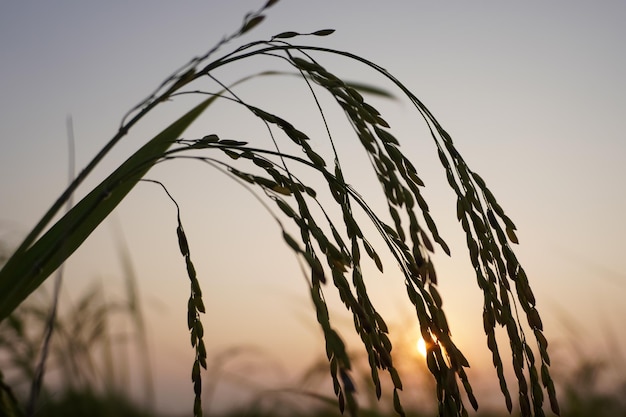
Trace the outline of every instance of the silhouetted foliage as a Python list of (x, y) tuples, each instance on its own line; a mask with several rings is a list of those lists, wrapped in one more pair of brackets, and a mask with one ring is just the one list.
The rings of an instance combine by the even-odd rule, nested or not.
[[(511, 412), (513, 404), (494, 330), (500, 326), (506, 328), (517, 382), (517, 401), (523, 416), (543, 416), (544, 392), (554, 413), (560, 412), (548, 367), (550, 362), (542, 324), (527, 277), (511, 247), (517, 243), (516, 228), (479, 175), (468, 167), (448, 134), (422, 102), (388, 71), (371, 61), (348, 52), (296, 43), (306, 36), (329, 36), (334, 30), (325, 29), (309, 33), (283, 32), (267, 40), (244, 44), (216, 59), (213, 54), (263, 21), (263, 12), (277, 1), (269, 1), (259, 11), (247, 14), (241, 27), (202, 56), (196, 57), (165, 80), (151, 95), (126, 114), (117, 133), (74, 180), (0, 270), (0, 319), (4, 319), (77, 249), (154, 165), (176, 159), (190, 159), (208, 164), (271, 203), (265, 206), (280, 228), (285, 241), (310, 270), (309, 288), (319, 324), (325, 337), (330, 374), (340, 410), (357, 414), (351, 359), (340, 336), (330, 319), (324, 293), (334, 288), (353, 317), (355, 330), (364, 344), (377, 397), (383, 395), (379, 372), (386, 372), (391, 379), (394, 410), (400, 415), (405, 414), (397, 392), (404, 387), (393, 358), (388, 326), (371, 301), (363, 276), (362, 261), (368, 258), (382, 271), (381, 250), (389, 250), (402, 272), (408, 297), (414, 307), (427, 348), (427, 365), (435, 380), (439, 416), (467, 416), (464, 395), (475, 410), (478, 406), (465, 370), (469, 362), (453, 342), (437, 285), (438, 279), (431, 258), (436, 246), (449, 255), (449, 248), (439, 232), (420, 189), (425, 186), (411, 160), (401, 151), (400, 142), (381, 113), (366, 100), (366, 95), (385, 93), (378, 89), (348, 82), (321, 65), (315, 57), (327, 54), (347, 58), (364, 65), (395, 85), (427, 125), (449, 184), (457, 196), (457, 217), (466, 236), (472, 267), (484, 296), (483, 315), (484, 328), (507, 407)], [(216, 69), (257, 56), (271, 57), (291, 69), (309, 88), (328, 136), (313, 138), (289, 121), (240, 98), (235, 91), (238, 84), (277, 72), (260, 71), (227, 85), (215, 76)], [(50, 224), (63, 205), (106, 154), (147, 114), (160, 104), (185, 94), (201, 96), (204, 100), (148, 142), (55, 223)], [(379, 183), (389, 214), (376, 213), (350, 184), (335, 148), (335, 139), (323, 116), (330, 111), (342, 111), (363, 148)], [(265, 123), (271, 146), (216, 135), (212, 131), (200, 138), (180, 139), (185, 129), (217, 100), (228, 100), (248, 110), (251, 117)], [(200, 317), (205, 310), (200, 286), (179, 208), (176, 235), (190, 281), (188, 323), (194, 354), (192, 377), (195, 395), (194, 415), (201, 416), (202, 368), (207, 368), (204, 330)], [(300, 168), (321, 177), (323, 186), (315, 188), (300, 179)], [(334, 109), (322, 108), (317, 96), (327, 94), (338, 104)], [(386, 248), (374, 248), (371, 229), (383, 239)], [(330, 157), (317, 148), (326, 141), (332, 146)], [(195, 87), (201, 80), (210, 83), (215, 92)], [(528, 328), (537, 345), (539, 356), (533, 354)], [(333, 198), (328, 202), (317, 195), (324, 190)], [(343, 223), (334, 222), (330, 212), (338, 212)], [(357, 212), (365, 215), (370, 225), (358, 220)]]

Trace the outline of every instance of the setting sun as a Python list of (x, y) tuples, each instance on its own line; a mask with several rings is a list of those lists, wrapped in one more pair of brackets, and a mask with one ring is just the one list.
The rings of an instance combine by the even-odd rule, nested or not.
[(420, 355), (424, 356), (425, 358), (427, 353), (426, 349), (426, 345), (424, 340), (421, 336), (416, 343), (416, 348)]

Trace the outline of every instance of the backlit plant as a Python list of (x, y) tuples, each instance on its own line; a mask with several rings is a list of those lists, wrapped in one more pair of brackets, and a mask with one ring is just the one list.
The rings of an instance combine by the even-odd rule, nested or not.
[[(478, 406), (464, 368), (470, 364), (452, 340), (437, 285), (437, 277), (430, 256), (436, 245), (449, 255), (448, 247), (439, 233), (420, 190), (424, 185), (413, 162), (400, 150), (400, 143), (381, 114), (363, 96), (386, 93), (375, 88), (348, 83), (321, 65), (315, 57), (328, 54), (354, 60), (392, 82), (414, 107), (428, 127), (449, 184), (457, 196), (457, 216), (466, 236), (471, 262), (484, 297), (483, 322), (488, 344), (508, 410), (513, 406), (495, 333), (497, 325), (506, 328), (516, 377), (519, 406), (523, 416), (542, 415), (545, 391), (554, 412), (558, 414), (558, 406), (550, 373), (547, 343), (529, 282), (511, 247), (517, 240), (514, 226), (479, 175), (470, 169), (455, 148), (451, 138), (421, 101), (385, 69), (359, 56), (343, 51), (297, 43), (303, 36), (328, 36), (333, 30), (321, 30), (311, 33), (283, 32), (267, 40), (247, 43), (218, 58), (212, 57), (223, 47), (264, 20), (263, 12), (277, 1), (270, 0), (258, 11), (247, 15), (241, 28), (202, 56), (196, 57), (164, 81), (157, 90), (123, 117), (119, 130), (84, 169), (37, 224), (0, 271), (0, 320), (5, 320), (19, 304), (51, 275), (87, 238), (155, 164), (182, 158), (203, 161), (269, 200), (267, 207), (280, 227), (286, 244), (308, 265), (310, 293), (325, 340), (330, 373), (340, 409), (356, 414), (357, 406), (350, 374), (351, 364), (342, 339), (331, 323), (323, 292), (335, 289), (354, 320), (354, 327), (365, 347), (377, 396), (381, 396), (380, 372), (388, 372), (393, 382), (394, 409), (404, 415), (398, 392), (403, 386), (393, 360), (387, 325), (370, 300), (361, 268), (364, 257), (370, 258), (382, 272), (383, 265), (378, 251), (389, 250), (403, 274), (406, 290), (420, 323), (421, 334), (428, 346), (427, 365), (435, 379), (440, 416), (468, 415), (461, 394), (462, 389), (475, 410)], [(238, 84), (277, 72), (259, 71), (227, 86), (213, 75), (218, 68), (258, 56), (271, 57), (286, 65), (308, 85), (328, 133), (326, 138), (312, 137), (285, 119), (239, 97), (235, 92)], [(158, 105), (182, 95), (196, 94), (204, 99), (132, 155), (57, 222), (50, 222), (102, 158), (139, 122)], [(331, 131), (323, 116), (328, 112), (342, 111), (365, 151), (380, 185), (390, 216), (375, 212), (345, 177)], [(181, 139), (182, 132), (217, 100), (234, 101), (266, 125), (272, 146), (227, 138), (208, 132), (201, 138)], [(190, 281), (188, 324), (195, 353), (192, 375), (195, 394), (194, 415), (201, 415), (201, 368), (206, 366), (206, 350), (201, 315), (205, 311), (202, 293), (179, 210), (177, 236)], [(322, 178), (333, 199), (329, 202), (317, 198), (318, 192), (295, 174), (294, 166), (304, 167)], [(364, 230), (372, 230), (356, 220), (356, 212), (365, 214), (387, 247), (375, 248)], [(331, 141), (333, 158), (325, 158), (316, 149), (323, 140)], [(322, 94), (331, 95), (338, 107), (331, 109), (323, 108), (317, 98)], [(216, 91), (200, 90), (194, 86), (201, 80), (211, 82)], [(536, 358), (524, 328), (529, 328), (540, 354)], [(342, 223), (331, 221), (330, 210), (339, 210)], [(285, 222), (293, 222), (298, 234), (291, 233)], [(299, 152), (284, 151), (295, 145)]]

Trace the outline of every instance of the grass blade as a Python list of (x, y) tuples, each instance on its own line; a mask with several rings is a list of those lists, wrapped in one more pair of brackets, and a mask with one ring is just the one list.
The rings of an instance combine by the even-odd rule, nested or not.
[(26, 251), (15, 254), (0, 272), (0, 322), (6, 317), (71, 255), (124, 198), (170, 146), (183, 132), (217, 97), (212, 97), (199, 104), (169, 126), (142, 147), (85, 197), (54, 225)]

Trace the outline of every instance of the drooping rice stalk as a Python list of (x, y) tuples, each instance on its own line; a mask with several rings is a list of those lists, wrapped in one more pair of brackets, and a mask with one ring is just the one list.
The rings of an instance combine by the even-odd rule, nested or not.
[[(247, 43), (216, 59), (211, 58), (217, 50), (263, 21), (264, 10), (277, 2), (270, 0), (258, 11), (247, 15), (241, 28), (202, 56), (193, 59), (161, 84), (157, 90), (124, 117), (119, 130), (48, 211), (0, 272), (0, 320), (4, 319), (84, 242), (87, 238), (155, 164), (179, 158), (204, 162), (269, 199), (271, 211), (287, 244), (310, 268), (310, 293), (325, 340), (332, 381), (341, 411), (357, 412), (350, 360), (343, 342), (330, 320), (323, 292), (335, 289), (353, 317), (355, 328), (365, 347), (377, 396), (381, 397), (380, 371), (388, 372), (393, 382), (394, 409), (404, 415), (398, 392), (403, 386), (392, 357), (387, 325), (369, 298), (361, 266), (363, 253), (383, 271), (379, 250), (372, 245), (365, 225), (356, 220), (356, 213), (364, 213), (384, 241), (403, 273), (407, 294), (414, 307), (427, 348), (427, 364), (436, 381), (440, 416), (467, 415), (459, 384), (475, 410), (478, 406), (464, 368), (470, 364), (452, 340), (437, 285), (437, 276), (430, 256), (436, 245), (449, 255), (449, 248), (439, 233), (420, 188), (424, 186), (412, 161), (400, 150), (400, 143), (383, 117), (363, 96), (378, 90), (348, 83), (320, 65), (314, 56), (328, 54), (356, 61), (394, 83), (425, 121), (450, 185), (457, 197), (457, 217), (466, 235), (472, 265), (484, 296), (483, 321), (488, 344), (508, 410), (513, 406), (494, 332), (497, 325), (505, 327), (509, 338), (522, 416), (543, 415), (544, 390), (548, 395), (552, 410), (558, 414), (558, 405), (548, 367), (550, 363), (542, 325), (529, 282), (511, 247), (517, 243), (514, 226), (479, 175), (470, 169), (455, 148), (451, 138), (422, 102), (397, 79), (379, 65), (348, 52), (293, 43), (306, 36), (328, 36), (333, 30), (322, 30), (311, 33), (283, 32), (266, 41)], [(365, 151), (382, 189), (390, 217), (376, 212), (346, 180), (330, 128), (325, 125), (334, 154), (331, 161), (316, 151), (317, 142), (284, 118), (243, 100), (235, 92), (238, 83), (257, 79), (253, 75), (228, 86), (215, 78), (216, 69), (258, 56), (271, 57), (288, 66), (308, 85), (322, 117), (331, 110), (322, 107), (317, 97), (327, 93), (343, 112)], [(56, 223), (50, 225), (51, 219), (101, 159), (137, 123), (157, 105), (185, 93), (207, 97), (136, 152)], [(269, 148), (239, 140), (222, 138), (211, 132), (196, 139), (179, 139), (186, 128), (216, 100), (233, 100), (266, 124), (273, 146)], [(191, 342), (196, 351), (192, 375), (196, 397), (193, 415), (202, 415), (200, 367), (206, 367), (206, 352), (200, 315), (204, 310), (201, 291), (179, 212), (177, 236), (191, 284), (188, 314)], [(292, 167), (299, 166), (321, 177), (333, 198), (330, 203), (317, 198), (317, 191), (299, 179)], [(218, 92), (194, 89), (192, 85), (198, 80), (212, 82)], [(534, 355), (524, 328), (531, 329), (539, 350), (538, 359)], [(294, 237), (282, 222), (293, 222), (300, 234)], [(331, 210), (340, 212), (342, 223), (331, 221)], [(283, 150), (296, 145), (298, 153)]]

